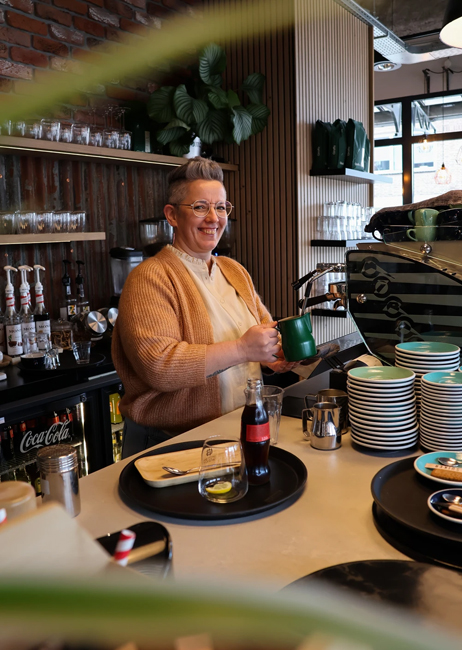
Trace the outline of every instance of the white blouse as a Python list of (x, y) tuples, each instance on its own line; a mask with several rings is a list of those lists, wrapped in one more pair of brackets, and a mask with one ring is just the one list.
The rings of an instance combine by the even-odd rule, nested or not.
[[(213, 329), (214, 342), (232, 341), (238, 339), (251, 327), (258, 324), (245, 303), (226, 279), (218, 266), (213, 256), (210, 274), (207, 264), (204, 260), (193, 257), (182, 251), (169, 245), (169, 249), (184, 263), (194, 282), (205, 304)], [(225, 414), (238, 408), (245, 404), (244, 390), (247, 384), (247, 378), (261, 379), (261, 367), (259, 363), (251, 362), (231, 367), (218, 374), (221, 400), (221, 413)]]

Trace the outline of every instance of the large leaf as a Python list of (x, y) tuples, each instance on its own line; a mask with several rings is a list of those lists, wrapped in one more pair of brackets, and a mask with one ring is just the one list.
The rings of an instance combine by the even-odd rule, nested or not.
[(174, 112), (173, 99), (176, 87), (164, 86), (152, 93), (147, 104), (147, 111), (149, 115), (154, 121), (162, 123), (169, 122), (176, 117)]
[(262, 103), (262, 94), (266, 78), (263, 74), (259, 73), (251, 73), (246, 79), (243, 83), (241, 89), (246, 92), (251, 102), (257, 104)]
[(156, 133), (156, 137), (159, 142), (164, 145), (169, 143), (182, 137), (186, 133), (184, 132), (190, 130), (188, 126), (183, 122), (175, 118), (165, 128), (161, 130)]
[(208, 111), (208, 107), (206, 103), (200, 100), (195, 99), (188, 94), (186, 87), (183, 83), (176, 90), (174, 94), (173, 103), (176, 114), (180, 119), (189, 124), (202, 122)]
[(210, 102), (216, 109), (229, 108), (229, 105), (227, 93), (222, 89), (211, 86), (208, 86), (208, 93), (207, 97)]
[(252, 135), (259, 133), (267, 126), (268, 117), (270, 114), (270, 110), (266, 105), (262, 104), (256, 104), (250, 103), (246, 108), (252, 117)]
[(240, 101), (238, 96), (236, 92), (230, 89), (227, 92), (227, 98), (228, 104), (230, 108), (234, 108), (235, 106), (239, 106), (241, 102)]
[(235, 142), (239, 145), (243, 141), (248, 139), (252, 132), (252, 117), (248, 111), (242, 106), (238, 106), (233, 109), (232, 121), (234, 125), (233, 134)]
[(169, 150), (172, 155), (176, 156), (181, 157), (188, 153), (193, 142), (195, 134), (191, 132), (182, 134), (182, 136), (174, 141), (170, 142), (169, 146)]
[(227, 134), (230, 130), (229, 116), (226, 110), (210, 110), (204, 120), (199, 126), (197, 135), (203, 143), (210, 144), (216, 141), (224, 141)]
[(226, 55), (223, 49), (216, 44), (213, 43), (206, 46), (199, 57), (199, 73), (200, 77), (205, 84), (221, 87), (222, 81), (222, 74), (226, 67)]

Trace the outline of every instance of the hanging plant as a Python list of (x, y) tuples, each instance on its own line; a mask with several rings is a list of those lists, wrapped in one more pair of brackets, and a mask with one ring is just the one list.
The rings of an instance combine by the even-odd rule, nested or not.
[(244, 107), (237, 92), (231, 89), (225, 90), (223, 86), (223, 73), (226, 68), (226, 55), (222, 47), (210, 43), (200, 54), (198, 64), (193, 70), (193, 75), (186, 83), (176, 86), (163, 86), (151, 94), (147, 107), (148, 114), (160, 127), (156, 134), (159, 144), (167, 145), (171, 155), (182, 156), (186, 154), (195, 138), (199, 137), (204, 145), (219, 142), (240, 144), (251, 136), (261, 132), (266, 127), (270, 111), (263, 101), (263, 91), (266, 77), (260, 73), (251, 73), (240, 87), (240, 95), (249, 99)]

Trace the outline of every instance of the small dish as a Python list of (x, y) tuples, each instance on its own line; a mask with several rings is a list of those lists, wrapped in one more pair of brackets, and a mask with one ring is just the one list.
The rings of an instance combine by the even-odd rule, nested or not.
[(34, 352), (21, 355), (21, 362), (25, 368), (32, 369), (39, 369), (45, 367), (45, 354), (41, 352)]
[(421, 379), (424, 383), (438, 390), (447, 390), (462, 391), (462, 375), (458, 372), (436, 371), (434, 372), (428, 373)]
[(380, 367), (366, 367), (354, 368), (348, 371), (348, 376), (356, 379), (360, 381), (371, 382), (405, 383), (414, 380), (414, 374), (411, 370), (403, 368), (399, 368), (392, 366), (382, 366)]
[(438, 464), (436, 459), (440, 456), (456, 456), (456, 453), (461, 453), (454, 451), (451, 453), (449, 449), (445, 449), (443, 453), (441, 450), (431, 452), (418, 457), (414, 462), (414, 467), (417, 473), (432, 481), (446, 485), (455, 486), (462, 486), (462, 475), (461, 477), (461, 481), (453, 481), (431, 476), (431, 469), (425, 468), (426, 463)]
[(448, 501), (447, 505), (442, 497), (443, 494), (450, 494), (462, 497), (462, 489), (450, 489), (446, 488), (446, 489), (441, 490), (434, 493), (428, 497), (427, 504), (431, 512), (439, 517), (456, 524), (462, 524), (462, 512), (460, 515), (452, 514), (448, 507), (451, 505)]
[(395, 346), (397, 350), (399, 350), (409, 354), (413, 354), (422, 355), (422, 353), (432, 355), (437, 355), (456, 354), (460, 352), (460, 348), (456, 345), (430, 341), (423, 341), (417, 342), (400, 343)]

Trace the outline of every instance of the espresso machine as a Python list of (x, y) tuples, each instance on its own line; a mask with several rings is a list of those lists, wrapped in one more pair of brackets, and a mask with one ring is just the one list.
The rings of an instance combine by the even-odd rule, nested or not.
[(132, 270), (143, 261), (143, 252), (130, 247), (117, 247), (110, 250), (112, 282), (113, 286), (113, 294), (110, 299), (110, 307), (118, 307), (119, 299), (126, 279), (131, 270)]

